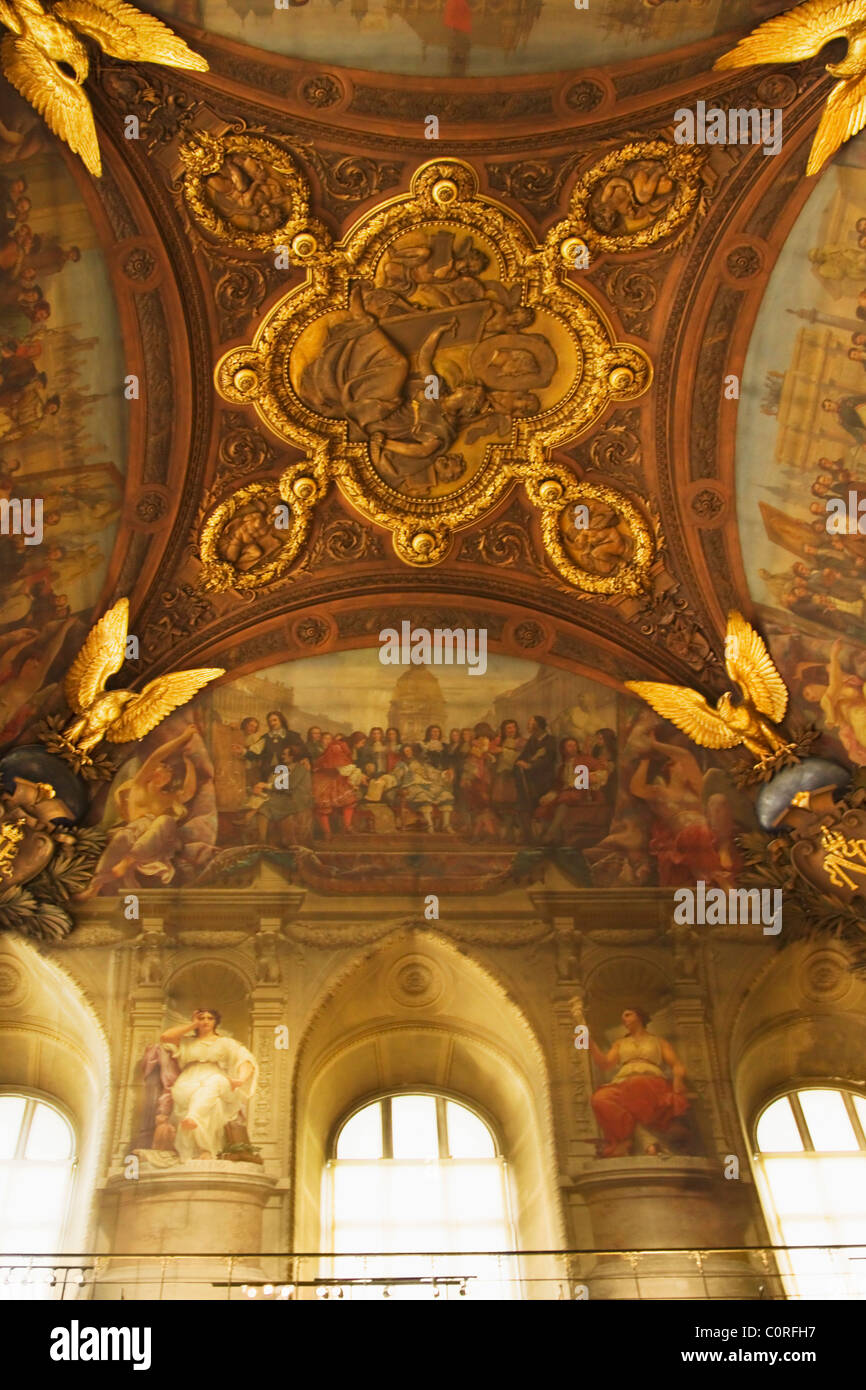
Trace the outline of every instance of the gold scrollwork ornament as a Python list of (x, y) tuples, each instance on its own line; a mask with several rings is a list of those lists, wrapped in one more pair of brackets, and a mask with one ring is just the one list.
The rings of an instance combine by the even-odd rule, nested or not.
[[(252, 406), (271, 431), (306, 456), (298, 468), (315, 483), (315, 497), (294, 498), (298, 509), (309, 509), (332, 480), (359, 512), (390, 531), (396, 555), (412, 566), (434, 566), (447, 555), (455, 531), (474, 523), (520, 482), (541, 505), (530, 484), (549, 475), (551, 451), (587, 431), (612, 401), (634, 400), (650, 386), (652, 366), (639, 346), (616, 341), (606, 318), (584, 287), (571, 283), (563, 263), (554, 264), (513, 211), (479, 194), (475, 172), (459, 160), (440, 160), (421, 166), (407, 192), (364, 214), (330, 254), (312, 259), (305, 283), (290, 290), (267, 314), (251, 344), (228, 351), (214, 369), (219, 394), (236, 406)], [(228, 570), (209, 569), (210, 585), (235, 583)], [(642, 564), (648, 548), (642, 535), (637, 548)], [(211, 538), (219, 528), (212, 516), (205, 529)], [(560, 570), (575, 583), (577, 568)], [(255, 565), (245, 583), (257, 582)], [(285, 474), (279, 490), (288, 497)]]

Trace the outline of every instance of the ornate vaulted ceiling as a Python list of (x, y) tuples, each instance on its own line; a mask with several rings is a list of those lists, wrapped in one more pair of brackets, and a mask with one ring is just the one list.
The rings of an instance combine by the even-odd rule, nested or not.
[[(104, 164), (95, 180), (4, 86), (0, 154), (6, 186), (26, 176), (32, 226), (50, 252), (53, 229), (80, 251), (54, 280), (42, 361), (61, 408), (35, 431), (8, 427), (3, 456), (50, 475), (59, 495), (55, 570), (45, 578), (46, 618), (65, 620), (48, 674), (54, 680), (95, 616), (127, 594), (141, 658), (121, 672), (127, 685), (182, 666), (224, 666), (234, 679), (301, 658), (378, 645), (380, 631), (402, 624), (487, 629), (490, 652), (576, 672), (611, 690), (636, 677), (693, 685), (714, 698), (729, 685), (721, 660), (726, 613), (738, 607), (761, 625), (805, 715), (822, 718), (799, 668), (830, 650), (815, 614), (789, 600), (798, 475), (822, 439), (819, 415), (794, 419), (790, 372), (813, 370), (815, 353), (837, 350), (806, 332), (840, 295), (850, 320), (860, 283), (852, 210), (866, 202), (862, 140), (848, 144), (818, 180), (804, 175), (810, 146), (830, 85), (822, 59), (714, 73), (713, 64), (752, 23), (784, 6), (627, 0), (583, 12), (565, 3), (483, 5), (467, 29), (435, 5), (312, 2), (295, 10), (213, 3), (164, 11), (210, 71), (193, 73), (101, 58), (89, 82)], [(419, 384), (412, 419), (377, 436), (362, 412), (370, 395), (388, 396), (381, 332), (413, 267), (421, 289), (400, 327), (411, 361), (436, 351), (450, 401), (433, 469), (418, 466), (426, 418)], [(760, 144), (678, 145), (675, 112), (698, 105), (781, 110), (785, 137), (774, 156)], [(496, 306), (499, 356), (466, 324), (477, 293)], [(573, 533), (568, 512), (585, 502), (602, 536), (594, 548)], [(15, 300), (4, 323), (7, 334), (26, 338), (31, 306)], [(486, 404), (457, 399), (468, 361)], [(854, 390), (861, 365), (852, 361), (824, 375)], [(848, 244), (822, 275), (809, 250)], [(19, 549), (5, 555), (12, 625)], [(285, 535), (261, 521), (283, 499)], [(458, 269), (468, 290), (442, 296)], [(834, 421), (826, 439), (847, 442)]]
[[(124, 404), (129, 441), (128, 480), (114, 548), (99, 601), (127, 591), (147, 667), (227, 661), (236, 671), (359, 642), (400, 618), (411, 594), (414, 620), (459, 608), (470, 626), (489, 620), (492, 648), (548, 658), (614, 680), (640, 673), (719, 686), (719, 635), (727, 606), (750, 603), (736, 521), (734, 470), (737, 404), (724, 399), (724, 377), (742, 373), (752, 325), (784, 236), (811, 188), (802, 175), (815, 115), (827, 91), (821, 66), (712, 76), (709, 69), (730, 38), (711, 38), (682, 53), (634, 59), (602, 71), (523, 76), (492, 82), (409, 81), (239, 49), (236, 43), (176, 25), (212, 66), (208, 75), (135, 69), (104, 59), (93, 92), (106, 168), (101, 181), (87, 179), (74, 159), (67, 161), (104, 252), (122, 331), (126, 372), (140, 377), (140, 398)], [(634, 401), (610, 401), (579, 437), (557, 451), (580, 478), (617, 489), (637, 504), (656, 536), (651, 592), (599, 598), (564, 581), (545, 555), (538, 513), (517, 484), (479, 521), (458, 532), (440, 564), (408, 567), (393, 551), (388, 530), (361, 516), (332, 483), (316, 510), (309, 537), (285, 578), (267, 588), (211, 593), (200, 584), (199, 529), (208, 510), (246, 483), (277, 478), (301, 452), (275, 436), (253, 409), (220, 398), (213, 368), (231, 347), (249, 342), (270, 311), (307, 273), (278, 268), (271, 250), (244, 246), (244, 234), (213, 235), (186, 199), (183, 150), (198, 131), (273, 142), (288, 155), (309, 190), (310, 213), (335, 243), (371, 210), (405, 193), (422, 163), (457, 157), (475, 168), (481, 192), (523, 219), (538, 242), (567, 212), (574, 183), (612, 151), (664, 141), (673, 157), (673, 110), (716, 97), (728, 105), (782, 104), (787, 134), (782, 154), (770, 160), (760, 147), (708, 147), (694, 182), (698, 195), (689, 217), (654, 244), (625, 231), (569, 280), (586, 289), (618, 339), (642, 350), (652, 366), (652, 386)], [(106, 344), (104, 389), (114, 405), (123, 395), (122, 364)], [(139, 118), (140, 140), (123, 139), (126, 116)], [(423, 136), (429, 113), (441, 121), (438, 143)], [(98, 312), (112, 315), (104, 295)]]

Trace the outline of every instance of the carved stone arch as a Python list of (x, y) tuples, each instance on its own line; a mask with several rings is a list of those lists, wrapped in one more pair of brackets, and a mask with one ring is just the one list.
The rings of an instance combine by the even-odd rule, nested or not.
[[(171, 1000), (180, 998), (192, 1007), (214, 1007), (220, 1009), (225, 1027), (247, 1046), (250, 1032), (252, 994), (255, 984), (251, 963), (239, 956), (238, 951), (225, 951), (218, 957), (211, 951), (201, 951), (176, 961), (166, 980), (165, 989), (166, 1006), (171, 1008)], [(243, 1029), (239, 1037), (236, 1029)]]
[(250, 961), (236, 949), (222, 949), (217, 962), (213, 949), (201, 949), (194, 952), (186, 951), (177, 958), (172, 968), (167, 972), (165, 984), (166, 994), (169, 995), (179, 977), (203, 965), (218, 963), (221, 968), (237, 976), (246, 991), (254, 989), (254, 971)]
[(772, 961), (746, 997), (732, 1031), (730, 1057), (735, 1096), (748, 1151), (752, 1153), (754, 1122), (766, 1103), (802, 1083), (863, 1086), (862, 1056), (866, 1047), (866, 983), (850, 971), (848, 957), (841, 944), (820, 941), (793, 943)]
[[(632, 952), (627, 955), (618, 955), (612, 958), (600, 958), (598, 962), (588, 968), (585, 982), (587, 1011), (591, 1014), (596, 1011), (609, 1027), (618, 1020), (618, 1010), (631, 1004), (645, 1008), (653, 1014), (664, 1010), (673, 998), (673, 979), (656, 960), (650, 959), (648, 953)], [(609, 1022), (608, 1017), (616, 1009), (616, 1016)]]
[[(490, 965), (463, 955), (443, 934), (399, 929), (342, 963), (326, 982), (304, 1028), (297, 1051), (292, 1098), (293, 1244), (303, 1250), (322, 1248), (320, 1226), (320, 1182), (328, 1141), (340, 1119), (364, 1098), (415, 1085), (451, 1092), (494, 1118), (515, 1178), (517, 1224), (522, 1248), (551, 1249), (564, 1244), (564, 1225), (554, 1178), (557, 1168), (547, 1055), (523, 1008)], [(420, 1007), (412, 1001), (412, 988), (427, 989), (424, 971), (439, 978)], [(414, 984), (394, 978), (401, 961), (419, 972)]]
[(19, 1087), (55, 1100), (72, 1119), (76, 1137), (78, 1163), (63, 1244), (71, 1252), (94, 1248), (97, 1184), (105, 1164), (108, 1144), (111, 1089), (111, 1057), (105, 1030), (91, 999), (69, 971), (33, 948), (28, 942), (4, 933), (0, 951), (0, 1087)]

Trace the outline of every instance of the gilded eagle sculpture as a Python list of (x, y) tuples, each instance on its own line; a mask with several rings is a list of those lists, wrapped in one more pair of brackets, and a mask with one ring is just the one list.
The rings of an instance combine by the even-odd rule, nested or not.
[(815, 56), (831, 40), (845, 38), (849, 45), (841, 62), (826, 65), (826, 72), (840, 79), (829, 94), (807, 163), (807, 175), (816, 174), (843, 143), (858, 133), (866, 124), (866, 0), (808, 0), (791, 10), (766, 21), (714, 63), (715, 69), (722, 70), (766, 63), (787, 63)]
[(65, 677), (64, 692), (75, 717), (63, 728), (60, 738), (67, 748), (87, 756), (103, 739), (113, 744), (141, 739), (174, 710), (184, 705), (206, 684), (224, 673), (224, 668), (197, 668), (166, 674), (148, 683), (141, 692), (105, 689), (105, 682), (119, 671), (125, 659), (128, 622), (128, 600), (122, 597), (93, 627)]
[(756, 760), (755, 767), (767, 767), (796, 746), (785, 741), (773, 726), (784, 718), (788, 701), (787, 689), (762, 639), (738, 611), (731, 611), (728, 616), (725, 646), (725, 664), (728, 675), (740, 688), (743, 697), (740, 703), (733, 704), (733, 692), (729, 691), (721, 696), (713, 708), (697, 690), (657, 682), (625, 681), (626, 687), (640, 696), (659, 714), (674, 724), (700, 746), (715, 749), (728, 749), (744, 745)]
[(167, 25), (122, 0), (59, 0), (47, 10), (36, 0), (0, 0), (0, 21), (9, 31), (0, 42), (0, 67), (4, 76), (43, 118), (50, 129), (76, 153), (95, 177), (101, 176), (100, 152), (91, 105), (83, 86), (89, 72), (89, 54), (83, 39), (93, 40), (103, 52), (120, 59), (206, 71), (209, 64), (187, 46)]

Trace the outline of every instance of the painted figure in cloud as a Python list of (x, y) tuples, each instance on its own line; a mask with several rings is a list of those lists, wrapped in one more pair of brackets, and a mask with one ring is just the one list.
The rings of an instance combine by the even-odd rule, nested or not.
[(157, 746), (133, 776), (114, 788), (113, 801), (122, 821), (109, 831), (109, 842), (101, 858), (89, 892), (95, 892), (104, 887), (129, 887), (184, 882), (208, 862), (216, 843), (217, 822), (213, 786), (213, 766), (196, 727), (190, 724), (178, 735)]

